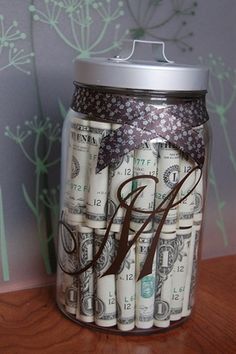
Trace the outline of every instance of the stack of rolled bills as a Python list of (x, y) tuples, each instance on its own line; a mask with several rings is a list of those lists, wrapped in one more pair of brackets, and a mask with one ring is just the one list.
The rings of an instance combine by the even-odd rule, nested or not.
[[(159, 137), (141, 145), (135, 150), (122, 157), (115, 163), (96, 173), (97, 160), (101, 139), (113, 130), (117, 129), (119, 125), (100, 122), (73, 117), (71, 124), (64, 176), (63, 201), (62, 209), (64, 226), (60, 228), (59, 247), (59, 256), (63, 267), (58, 267), (57, 286), (57, 297), (59, 305), (69, 315), (84, 323), (93, 323), (102, 327), (115, 327), (121, 331), (129, 331), (135, 328), (146, 329), (154, 327), (166, 328), (170, 326), (172, 321), (177, 321), (184, 317), (189, 316), (194, 303), (194, 291), (196, 279), (199, 239), (202, 219), (203, 193), (203, 181), (198, 168), (190, 174), (179, 190), (174, 201), (174, 206), (169, 209), (160, 233), (150, 274), (138, 280), (140, 272), (148, 256), (152, 241), (163, 216), (165, 206), (148, 221), (145, 227), (126, 255), (117, 274), (104, 275), (116, 257), (126, 211), (124, 207), (120, 207), (117, 192), (120, 185), (130, 178), (132, 182), (124, 184), (120, 195), (128, 205), (135, 194), (131, 193), (144, 186), (135, 201), (129, 224), (129, 242), (133, 239), (149, 216), (166, 198), (175, 187), (195, 166), (194, 162), (169, 143)], [(101, 246), (109, 224), (109, 231), (107, 240), (97, 261), (79, 275), (78, 270), (89, 265)], [(157, 183), (151, 178), (142, 178), (143, 174), (157, 177)]]

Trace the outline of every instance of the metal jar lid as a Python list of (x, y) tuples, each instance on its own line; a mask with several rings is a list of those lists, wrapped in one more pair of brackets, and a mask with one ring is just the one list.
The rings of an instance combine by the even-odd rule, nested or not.
[[(103, 86), (116, 88), (148, 90), (163, 91), (203, 91), (207, 90), (208, 76), (208, 69), (202, 66), (182, 65), (176, 64), (166, 58), (164, 47), (164, 42), (144, 41), (134, 40), (131, 47), (129, 41), (124, 47), (119, 56), (112, 58), (103, 58), (77, 59), (75, 62), (75, 80), (82, 84)], [(137, 47), (141, 45), (152, 45), (153, 60), (140, 60), (135, 58)]]

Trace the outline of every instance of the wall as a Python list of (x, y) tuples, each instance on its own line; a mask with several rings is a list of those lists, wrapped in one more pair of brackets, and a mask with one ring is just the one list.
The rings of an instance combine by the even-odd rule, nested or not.
[(124, 1), (108, 0), (0, 0), (0, 152), (0, 274), (1, 292), (53, 282), (55, 268), (55, 238), (57, 226), (60, 158), (60, 133), (64, 117), (69, 104), (73, 88), (73, 61), (76, 57), (109, 56), (120, 46), (122, 39), (131, 37), (147, 39), (165, 40), (167, 44), (167, 56), (175, 61), (185, 63), (195, 63), (202, 62), (209, 66), (211, 72), (208, 99), (208, 107), (211, 117), (214, 138), (210, 176), (208, 206), (203, 248), (203, 257), (207, 258), (235, 253), (236, 247), (234, 232), (236, 225), (236, 209), (234, 201), (236, 196), (235, 180), (236, 170), (236, 142), (234, 135), (236, 124), (234, 113), (236, 105), (236, 60), (235, 23), (236, 3), (232, 0), (184, 0), (128, 0)]

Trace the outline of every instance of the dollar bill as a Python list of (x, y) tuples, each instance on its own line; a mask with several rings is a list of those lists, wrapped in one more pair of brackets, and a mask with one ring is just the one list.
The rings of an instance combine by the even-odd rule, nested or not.
[(105, 228), (107, 221), (107, 207), (108, 185), (108, 167), (104, 168), (103, 170), (98, 173), (96, 173), (97, 160), (99, 151), (100, 144), (102, 139), (111, 129), (111, 125), (107, 123), (96, 122), (94, 121), (90, 121), (89, 139), (88, 168), (88, 189), (86, 207), (86, 222), (87, 226), (94, 228)]
[[(147, 329), (153, 326), (154, 307), (155, 291), (155, 284), (156, 262), (156, 254), (153, 261), (152, 273), (148, 275), (137, 281), (136, 286), (136, 317), (135, 324), (137, 328)], [(142, 233), (138, 239), (137, 243), (136, 252), (136, 273), (138, 277), (146, 259), (149, 251), (153, 236), (153, 233)]]
[[(194, 190), (187, 196), (187, 195), (193, 188), (195, 184), (196, 174), (195, 170), (187, 179), (183, 184), (179, 192), (179, 199), (185, 198), (178, 206), (178, 227), (191, 227), (193, 224), (193, 218), (195, 201)], [(187, 156), (181, 153), (180, 158), (180, 181), (194, 168), (194, 161)]]
[[(108, 224), (114, 213), (119, 204), (117, 196), (117, 192), (119, 187), (121, 183), (133, 176), (133, 152), (131, 152), (121, 157), (116, 163), (110, 164), (109, 169), (109, 180), (108, 203)], [(122, 227), (124, 219), (124, 208), (120, 207), (117, 212), (113, 220), (110, 231), (119, 232)], [(127, 183), (122, 190), (122, 198), (124, 198), (131, 192), (132, 188), (132, 183)], [(118, 129), (121, 126), (113, 123), (112, 128), (114, 130)], [(127, 200), (126, 203), (129, 204), (129, 200)]]
[[(112, 263), (114, 259), (115, 253), (115, 234), (111, 232), (106, 243), (102, 253), (100, 257), (96, 263), (95, 270), (96, 277), (95, 278), (95, 322), (98, 326), (107, 327), (113, 326), (117, 324), (116, 303), (115, 276), (116, 275), (112, 275), (102, 276)], [(98, 252), (104, 237), (106, 230), (104, 229), (95, 229), (95, 252)]]
[(65, 199), (64, 203), (68, 211), (68, 221), (73, 224), (85, 221), (86, 194), (88, 189), (87, 176), (88, 151), (89, 127), (89, 123), (86, 119), (82, 119), (76, 116), (71, 118), (71, 124), (69, 134), (69, 141), (67, 161), (68, 161), (67, 166), (66, 188)]
[(177, 229), (176, 233), (178, 245), (178, 256), (175, 262), (173, 272), (172, 292), (171, 305), (171, 315), (170, 317), (171, 321), (175, 321), (181, 319), (182, 315), (183, 304), (185, 287), (187, 273), (188, 261), (190, 247), (192, 231), (192, 227), (189, 228)]
[[(135, 270), (135, 244), (133, 244), (122, 263), (118, 273), (116, 275), (116, 287), (117, 309), (117, 326), (119, 330), (124, 331), (128, 331), (133, 329), (135, 324)], [(133, 232), (129, 236), (129, 241), (133, 240)], [(120, 240), (120, 235), (116, 233), (116, 240)]]
[[(142, 186), (146, 186), (142, 193), (139, 196), (135, 203), (135, 207), (141, 211), (139, 212), (133, 211), (131, 216), (130, 229), (137, 231), (147, 219), (147, 214), (142, 213), (142, 211), (153, 211), (154, 207), (155, 197), (155, 193), (156, 185), (154, 180), (145, 178), (145, 179), (135, 179), (135, 181), (133, 184), (133, 189), (135, 189)], [(134, 176), (148, 175), (153, 176), (157, 176), (157, 169), (158, 149), (157, 138), (150, 141), (142, 144), (139, 148), (135, 150), (134, 159)], [(151, 231), (153, 224), (151, 220), (144, 230), (144, 232)]]
[[(192, 277), (193, 275), (195, 279), (196, 270), (197, 254), (199, 235), (200, 229), (200, 225), (193, 225), (189, 251), (188, 263), (186, 279), (184, 292), (184, 296), (182, 312), (182, 316), (189, 316), (191, 312), (191, 310), (193, 303), (193, 293), (195, 284), (194, 283), (195, 281), (192, 282)], [(195, 269), (192, 269), (194, 265)], [(191, 290), (191, 286), (192, 284), (192, 288)]]
[(200, 169), (196, 170), (196, 183), (199, 179), (200, 178), (200, 180), (196, 187), (194, 191), (194, 213), (193, 220), (194, 218), (194, 223), (197, 224), (201, 225), (202, 220), (203, 216), (203, 206), (204, 202), (203, 187), (203, 176), (200, 177), (200, 173), (201, 175)]
[[(76, 314), (76, 318), (84, 322), (94, 322), (94, 274), (93, 267), (91, 267), (87, 270), (79, 275), (78, 296), (78, 302)], [(78, 250), (79, 258), (78, 256), (79, 264), (79, 268), (82, 269), (92, 261), (93, 257), (93, 244), (94, 242), (93, 229), (80, 225), (78, 228)]]
[(165, 328), (169, 327), (170, 323), (171, 307), (172, 288), (173, 278), (173, 271), (174, 267), (178, 254), (178, 247), (176, 235), (176, 232), (168, 233), (161, 232), (160, 236), (157, 249), (156, 272), (156, 289), (155, 298), (154, 321), (154, 325), (157, 327)]
[[(63, 247), (62, 238), (64, 237), (65, 233), (65, 231), (61, 228), (63, 227), (59, 227), (58, 232), (59, 232), (58, 237), (58, 255), (57, 253), (58, 260), (57, 264), (56, 281), (56, 297), (57, 303), (59, 306), (65, 306), (65, 287), (66, 289), (65, 282), (65, 274), (63, 270), (61, 268), (59, 263), (61, 262), (63, 265), (65, 262), (66, 256)], [(63, 216), (66, 212), (66, 208), (61, 210), (62, 211)]]
[(190, 284), (186, 287), (185, 301), (183, 309), (184, 311), (183, 316), (187, 316), (190, 315), (193, 306), (195, 301), (195, 291), (197, 278), (198, 262), (199, 244), (200, 238), (201, 226), (197, 224), (196, 224), (194, 225), (193, 226), (193, 254), (192, 261), (191, 274), (188, 280)]
[[(155, 201), (155, 207), (159, 206), (179, 181), (179, 161), (180, 161), (178, 149), (174, 148), (168, 141), (164, 143), (159, 143), (159, 156), (158, 163), (157, 176), (159, 180), (157, 187)], [(177, 218), (177, 207), (174, 207), (169, 210), (162, 229), (163, 232), (173, 232), (176, 230)], [(163, 212), (157, 214), (155, 220), (158, 225), (163, 217)], [(164, 209), (166, 207), (167, 203), (166, 202), (163, 206)]]
[[(70, 231), (69, 232), (67, 228), (63, 227), (60, 228), (59, 246), (59, 253), (58, 255), (61, 263), (62, 269), (59, 273), (58, 284), (61, 290), (60, 295), (61, 299), (63, 296), (65, 300), (61, 300), (61, 303), (63, 303), (67, 312), (74, 315), (76, 314), (77, 303), (78, 289), (78, 275), (74, 274), (78, 269), (78, 226), (76, 225), (67, 224)], [(61, 281), (61, 285), (59, 284)], [(62, 271), (65, 270), (65, 272)]]

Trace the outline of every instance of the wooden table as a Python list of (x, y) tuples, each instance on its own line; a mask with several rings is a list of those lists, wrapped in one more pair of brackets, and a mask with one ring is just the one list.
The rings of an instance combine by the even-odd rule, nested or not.
[(195, 353), (218, 354), (236, 354), (236, 278), (235, 274), (236, 264), (236, 255), (208, 260), (201, 262), (197, 301), (195, 311), (191, 318), (180, 327), (174, 329), (169, 332), (147, 336), (123, 336), (99, 333), (81, 327), (67, 319), (58, 311), (54, 299), (54, 287), (39, 288), (0, 295), (0, 354), (26, 354), (49, 353), (80, 354), (159, 354), (190, 354)]

